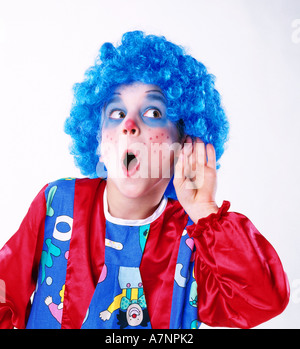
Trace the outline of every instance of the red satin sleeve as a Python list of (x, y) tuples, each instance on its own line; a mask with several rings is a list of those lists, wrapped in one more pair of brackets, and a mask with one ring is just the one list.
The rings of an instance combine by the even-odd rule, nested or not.
[(30, 207), (18, 230), (3, 247), (0, 252), (0, 329), (20, 328), (24, 328), (30, 311), (30, 298), (34, 290), (35, 290), (39, 263), (42, 250), (44, 234), (44, 225), (46, 210), (45, 193), (44, 195), (45, 186), (35, 198)]
[(196, 248), (195, 267), (195, 276), (198, 287), (198, 315), (200, 320), (210, 326), (249, 328), (253, 327), (281, 313), (288, 304), (289, 296), (289, 285), (280, 260), (276, 252), (269, 242), (262, 236), (248, 218), (238, 213), (228, 211), (230, 205), (229, 201), (225, 201), (217, 213), (201, 219), (197, 223), (187, 228), (189, 235), (194, 238)]

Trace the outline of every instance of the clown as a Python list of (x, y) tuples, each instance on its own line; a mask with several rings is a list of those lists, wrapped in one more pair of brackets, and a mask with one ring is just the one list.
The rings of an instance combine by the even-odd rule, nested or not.
[[(228, 138), (229, 124), (221, 103), (220, 96), (214, 86), (214, 77), (208, 73), (204, 65), (164, 38), (137, 31), (125, 33), (119, 45), (104, 43), (94, 65), (87, 70), (84, 81), (74, 85), (74, 99), (70, 115), (65, 124), (65, 130), (72, 138), (71, 152), (74, 156), (76, 164), (87, 178), (78, 179), (66, 178), (46, 185), (36, 197), (18, 231), (0, 251), (0, 279), (5, 281), (7, 302), (0, 305), (0, 326), (6, 328), (159, 328), (198, 328), (201, 322), (214, 326), (249, 328), (257, 325), (281, 313), (287, 305), (289, 297), (288, 283), (279, 258), (271, 244), (261, 235), (245, 215), (229, 211), (230, 203), (225, 200), (220, 208), (215, 201), (218, 163)], [(64, 284), (64, 296), (60, 321), (56, 321), (49, 311), (46, 299), (58, 303), (54, 298), (59, 291)], [(35, 289), (32, 306), (29, 297)]]

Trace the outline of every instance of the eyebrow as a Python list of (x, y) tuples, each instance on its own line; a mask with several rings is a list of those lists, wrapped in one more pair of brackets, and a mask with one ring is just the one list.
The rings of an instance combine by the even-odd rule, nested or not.
[(119, 93), (113, 93), (111, 98), (106, 102), (106, 106), (107, 105), (114, 102), (119, 101), (121, 100), (121, 96), (120, 98), (121, 94)]
[[(165, 104), (167, 100), (164, 94), (159, 90), (158, 90), (152, 89), (154, 90), (149, 90), (145, 92), (147, 95), (146, 99), (156, 100), (161, 102)], [(118, 102), (122, 100), (121, 95), (122, 94), (118, 92), (114, 92), (113, 94), (112, 92), (112, 98), (110, 98), (107, 102), (104, 107), (104, 110), (106, 110), (109, 104), (116, 102)], [(160, 95), (161, 96), (153, 94), (151, 93), (153, 93), (159, 93)]]
[(160, 94), (164, 97), (165, 97), (164, 93), (162, 91), (154, 89), (146, 91), (146, 93), (156, 92)]
[(116, 102), (120, 102), (122, 101), (121, 94), (119, 93), (113, 93), (111, 98), (104, 104), (104, 109), (103, 107), (104, 112), (106, 111), (109, 105), (114, 103)]
[(158, 101), (164, 104), (165, 106), (166, 104), (166, 98), (164, 96), (156, 95), (152, 95), (150, 94), (146, 96), (146, 99), (150, 101), (152, 100), (153, 101)]
[(152, 95), (148, 97), (146, 97), (153, 100), (157, 100), (161, 101), (166, 104), (167, 99), (166, 98), (164, 94), (159, 90), (150, 90), (145, 92), (148, 94), (150, 94), (154, 92), (158, 93), (162, 96), (154, 95)]

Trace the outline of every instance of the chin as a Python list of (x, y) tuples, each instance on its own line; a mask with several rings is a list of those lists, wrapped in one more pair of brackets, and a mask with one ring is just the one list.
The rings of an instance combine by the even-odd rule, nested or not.
[(119, 183), (115, 183), (118, 190), (124, 196), (132, 199), (136, 198), (140, 198), (149, 194), (153, 195), (157, 190), (161, 192), (161, 196), (163, 195), (167, 185), (166, 179), (153, 179), (131, 178), (125, 178)]
[(140, 179), (126, 178), (123, 183), (119, 188), (123, 195), (129, 198), (138, 198), (147, 194), (147, 193), (151, 187), (150, 185)]

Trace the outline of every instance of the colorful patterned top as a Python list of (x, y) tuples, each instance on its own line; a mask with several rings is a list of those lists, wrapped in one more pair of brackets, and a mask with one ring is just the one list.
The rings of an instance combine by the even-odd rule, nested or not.
[[(0, 279), (5, 280), (6, 302), (0, 304), (0, 328), (108, 328), (199, 328), (200, 320), (212, 326), (241, 327), (252, 327), (280, 313), (288, 303), (288, 284), (280, 261), (274, 249), (245, 216), (229, 211), (229, 202), (224, 202), (218, 213), (199, 220), (196, 225), (192, 222), (178, 202), (164, 197), (154, 214), (146, 219), (133, 221), (114, 218), (108, 213), (106, 195), (106, 181), (99, 179), (70, 179), (66, 178), (52, 183), (44, 187), (33, 202), (18, 231), (0, 251)], [(35, 288), (32, 307), (30, 297)]]

